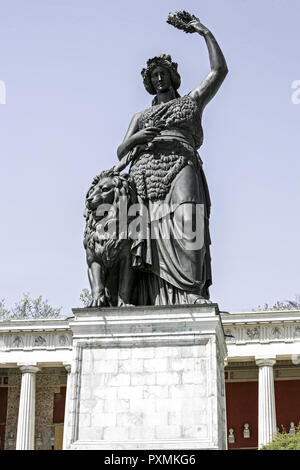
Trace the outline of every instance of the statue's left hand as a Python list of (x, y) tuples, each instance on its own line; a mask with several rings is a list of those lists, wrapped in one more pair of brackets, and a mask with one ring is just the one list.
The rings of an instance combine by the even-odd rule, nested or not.
[(200, 21), (201, 20), (192, 20), (186, 25), (192, 27), (193, 27), (194, 31), (192, 32), (196, 32), (203, 36), (210, 31), (209, 30), (209, 29), (203, 25)]

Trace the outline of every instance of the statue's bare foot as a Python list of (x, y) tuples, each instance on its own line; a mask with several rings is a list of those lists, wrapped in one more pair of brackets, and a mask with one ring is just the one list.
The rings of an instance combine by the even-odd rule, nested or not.
[(213, 303), (209, 300), (208, 300), (201, 296), (196, 294), (193, 294), (189, 293), (188, 295), (187, 293), (188, 303), (189, 304), (194, 304), (199, 305), (204, 304), (208, 304)]
[(128, 303), (127, 303), (123, 300), (119, 298), (118, 305), (118, 307), (129, 307), (134, 306), (134, 304)]
[(97, 294), (99, 295), (94, 295), (92, 300), (88, 306), (89, 307), (102, 307), (106, 306), (106, 299), (104, 294)]

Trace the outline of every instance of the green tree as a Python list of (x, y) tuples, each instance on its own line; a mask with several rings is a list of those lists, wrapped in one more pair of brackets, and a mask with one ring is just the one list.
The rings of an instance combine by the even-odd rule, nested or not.
[(36, 298), (32, 298), (27, 292), (20, 301), (16, 303), (14, 307), (10, 309), (6, 308), (4, 298), (0, 302), (0, 320), (15, 319), (27, 319), (32, 318), (36, 319), (41, 318), (56, 318), (60, 316), (61, 308), (55, 308), (48, 304), (48, 299), (44, 300), (42, 296)]
[(84, 306), (84, 307), (88, 307), (92, 300), (92, 295), (89, 289), (85, 288), (83, 288), (81, 293), (80, 295), (80, 299), (82, 302)]
[(10, 310), (6, 308), (5, 303), (5, 299), (1, 299), (0, 302), (0, 319), (6, 319), (10, 314)]
[(290, 434), (285, 431), (281, 433), (277, 433), (272, 442), (262, 448), (261, 450), (300, 450), (300, 426), (296, 427), (296, 431), (295, 435)]
[(300, 295), (296, 295), (294, 300), (277, 301), (273, 306), (268, 305), (270, 304), (265, 303), (263, 307), (259, 305), (256, 309), (253, 309), (253, 311), (276, 311), (287, 310), (300, 309)]

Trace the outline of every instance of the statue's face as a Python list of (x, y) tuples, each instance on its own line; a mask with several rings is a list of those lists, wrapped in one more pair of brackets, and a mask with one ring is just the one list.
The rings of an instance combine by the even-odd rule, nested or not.
[(169, 90), (172, 87), (171, 78), (170, 74), (167, 68), (160, 66), (156, 66), (153, 70), (151, 74), (151, 81), (153, 86), (156, 91), (156, 93), (161, 92), (165, 92)]

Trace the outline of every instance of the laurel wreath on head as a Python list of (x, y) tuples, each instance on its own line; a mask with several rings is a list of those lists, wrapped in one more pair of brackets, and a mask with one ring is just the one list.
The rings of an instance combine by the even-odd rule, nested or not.
[(184, 11), (180, 11), (173, 13), (170, 12), (167, 19), (167, 23), (173, 26), (186, 32), (187, 33), (193, 33), (195, 30), (193, 26), (188, 26), (188, 23), (194, 20), (195, 20), (199, 21), (199, 17), (198, 19), (195, 15), (193, 15), (188, 12), (183, 10)]

